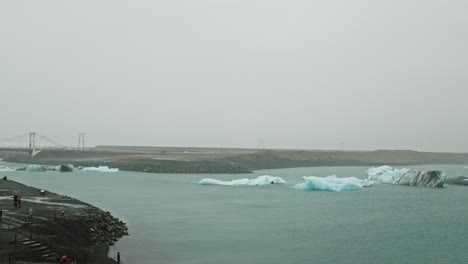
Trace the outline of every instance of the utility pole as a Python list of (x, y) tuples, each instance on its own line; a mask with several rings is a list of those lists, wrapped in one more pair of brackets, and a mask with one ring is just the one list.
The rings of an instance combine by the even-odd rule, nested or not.
[(259, 140), (259, 144), (258, 148), (261, 149), (265, 149), (265, 143), (264, 139), (260, 138)]
[(85, 141), (84, 136), (85, 138), (85, 133), (81, 133), (83, 132), (79, 133), (78, 134), (79, 138), (78, 139), (78, 151), (80, 151), (80, 147), (84, 152)]

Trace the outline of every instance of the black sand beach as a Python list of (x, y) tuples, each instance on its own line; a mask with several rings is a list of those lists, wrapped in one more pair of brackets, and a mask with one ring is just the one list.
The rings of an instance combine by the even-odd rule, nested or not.
[[(109, 246), (123, 236), (128, 234), (126, 224), (113, 217), (109, 213), (70, 197), (46, 191), (41, 196), (41, 190), (14, 181), (1, 179), (0, 184), (0, 207), (3, 211), (2, 221), (0, 225), (0, 263), (7, 263), (9, 257), (15, 263), (56, 263), (56, 257), (67, 255), (69, 260), (84, 263), (116, 263), (116, 261), (107, 257)], [(15, 194), (21, 196), (21, 207), (14, 205), (13, 198)], [(29, 217), (29, 208), (33, 208), (32, 218)]]

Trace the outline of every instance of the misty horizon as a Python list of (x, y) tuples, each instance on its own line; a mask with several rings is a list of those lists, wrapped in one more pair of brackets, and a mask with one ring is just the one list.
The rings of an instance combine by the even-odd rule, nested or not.
[(4, 139), (34, 131), (68, 146), (76, 146), (79, 132), (86, 132), (86, 146), (103, 145), (258, 148), (259, 138), (264, 139), (266, 149), (339, 149), (343, 142), (345, 150), (408, 149), (420, 151), (449, 152), (468, 152), (466, 115), (468, 46), (468, 39), (464, 33), (468, 27), (467, 2), (455, 1), (336, 1), (322, 2), (296, 1), (222, 1), (142, 2), (138, 3), (81, 1), (77, 3), (54, 1), (27, 2), (9, 1), (0, 4), (0, 90), (2, 99), (0, 145), (5, 144)]

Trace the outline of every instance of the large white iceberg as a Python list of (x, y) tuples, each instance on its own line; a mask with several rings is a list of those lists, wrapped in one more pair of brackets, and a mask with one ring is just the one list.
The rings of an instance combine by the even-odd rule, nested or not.
[(16, 169), (12, 169), (8, 167), (2, 166), (0, 166), (0, 172), (12, 172), (16, 171)]
[(97, 167), (84, 167), (80, 170), (83, 172), (110, 172), (108, 173), (117, 172), (120, 170), (117, 168), (110, 168), (107, 166), (101, 166)]
[(264, 176), (260, 176), (255, 179), (250, 179), (246, 178), (229, 181), (223, 181), (214, 179), (206, 178), (199, 181), (199, 184), (204, 185), (214, 185), (235, 186), (254, 186), (258, 185), (279, 184), (285, 184), (286, 182), (280, 177), (276, 177), (265, 175)]
[(389, 166), (383, 166), (375, 168), (371, 168), (365, 172), (368, 178), (368, 179), (376, 182), (383, 183), (414, 186), (435, 187), (443, 187), (446, 179), (446, 175), (440, 171), (430, 171), (426, 172), (424, 171), (405, 169), (407, 168), (399, 169), (394, 169)]
[(359, 190), (363, 188), (363, 187), (367, 187), (371, 186), (374, 182), (367, 180), (361, 180), (354, 177), (339, 178), (334, 175), (325, 177), (307, 176), (302, 177), (306, 182), (297, 184), (293, 187), (296, 189), (303, 190), (323, 190), (330, 191), (353, 190)]
[(383, 166), (379, 167), (374, 167), (367, 170), (366, 173), (368, 179), (374, 181), (378, 183), (387, 183), (392, 184), (396, 181), (395, 180), (399, 179), (409, 172), (410, 170), (406, 168), (398, 169), (393, 169), (392, 167), (388, 166)]

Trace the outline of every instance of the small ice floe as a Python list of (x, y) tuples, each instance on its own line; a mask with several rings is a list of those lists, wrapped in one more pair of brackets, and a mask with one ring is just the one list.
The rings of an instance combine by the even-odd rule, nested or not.
[[(33, 171), (38, 172), (36, 171), (42, 172), (47, 171), (47, 169), (48, 171), (48, 166), (42, 165), (30, 164), (32, 165), (28, 165), (25, 169), (27, 171)], [(50, 170), (54, 170), (55, 168), (51, 169), (49, 169)]]
[(276, 177), (265, 175), (264, 176), (260, 176), (255, 179), (250, 179), (246, 178), (229, 181), (224, 181), (213, 179), (208, 178), (202, 179), (199, 183), (199, 184), (204, 185), (213, 185), (234, 186), (257, 186), (261, 185), (278, 184), (285, 184), (286, 182), (280, 177)]
[(446, 183), (451, 184), (461, 185), (465, 185), (468, 186), (468, 177), (466, 176), (457, 176), (459, 177), (454, 177), (448, 178), (446, 179)]
[(8, 167), (4, 166), (0, 166), (0, 172), (15, 172), (16, 170), (17, 169), (12, 169)]
[(354, 177), (339, 178), (334, 175), (332, 176), (323, 177), (307, 176), (302, 177), (306, 182), (297, 184), (293, 187), (296, 189), (303, 190), (322, 190), (331, 191), (354, 190), (359, 190), (364, 187), (368, 187), (373, 185), (373, 181), (367, 180), (361, 180)]
[(112, 173), (117, 172), (120, 170), (117, 168), (110, 168), (107, 166), (101, 166), (97, 167), (85, 167), (81, 168), (81, 171), (84, 172), (99, 172)]

